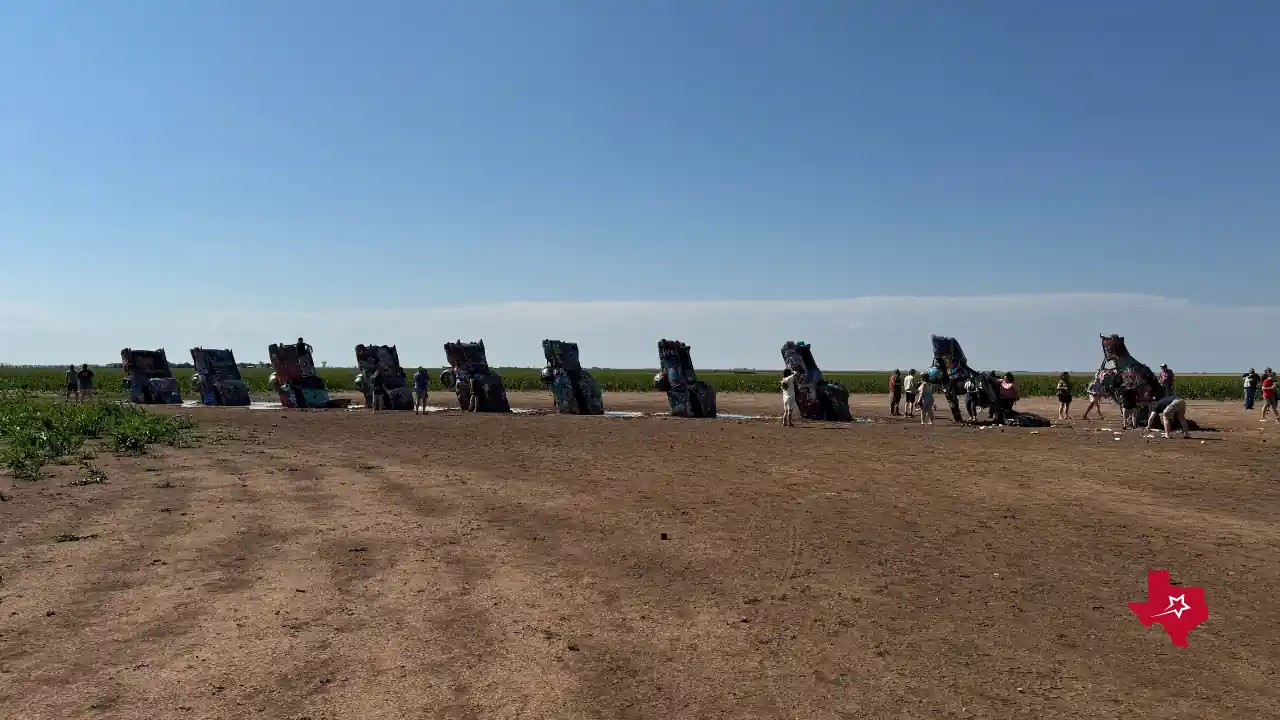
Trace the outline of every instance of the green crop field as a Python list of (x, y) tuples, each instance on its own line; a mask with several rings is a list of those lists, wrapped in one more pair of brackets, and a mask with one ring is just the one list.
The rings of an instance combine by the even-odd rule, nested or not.
[[(0, 390), (7, 389), (57, 393), (63, 390), (65, 368), (15, 366), (0, 366)], [(780, 371), (738, 371), (710, 370), (698, 372), (698, 377), (708, 382), (720, 392), (779, 392)], [(1243, 392), (1239, 375), (1201, 375), (1183, 374), (1177, 378), (1177, 394), (1189, 399), (1241, 399)], [(654, 390), (652, 380), (656, 369), (590, 369), (605, 392), (646, 392)], [(840, 381), (854, 394), (886, 393), (888, 371), (824, 372), (828, 379)], [(510, 391), (542, 390), (538, 368), (501, 368), (496, 371), (503, 377), (505, 387)], [(1052, 396), (1055, 392), (1057, 377), (1051, 374), (1020, 374), (1016, 375), (1023, 396)], [(320, 368), (318, 372), (332, 391), (354, 391), (355, 368)], [(96, 368), (95, 387), (102, 394), (119, 394), (123, 374), (120, 368)], [(254, 394), (266, 394), (269, 367), (241, 368), (242, 376)], [(175, 372), (184, 394), (190, 393), (191, 368), (176, 368)], [(1073, 373), (1076, 395), (1082, 395), (1091, 372)], [(439, 368), (430, 368), (432, 379), (431, 391), (439, 391)]]

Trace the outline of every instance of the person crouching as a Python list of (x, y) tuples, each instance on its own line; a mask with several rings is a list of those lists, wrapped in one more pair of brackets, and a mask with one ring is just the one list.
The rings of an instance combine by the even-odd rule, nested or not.
[(1183, 438), (1190, 438), (1186, 416), (1186, 401), (1174, 395), (1168, 395), (1155, 403), (1151, 406), (1147, 427), (1148, 431), (1154, 432), (1157, 420), (1163, 421), (1163, 438), (1169, 438), (1175, 424), (1179, 425)]

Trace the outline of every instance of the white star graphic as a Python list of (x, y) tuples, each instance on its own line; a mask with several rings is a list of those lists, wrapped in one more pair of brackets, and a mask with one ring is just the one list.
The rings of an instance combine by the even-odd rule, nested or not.
[[(1178, 596), (1169, 596), (1169, 607), (1163, 612), (1155, 615), (1152, 617), (1158, 617), (1169, 614), (1173, 614), (1180, 619), (1182, 612), (1192, 609), (1185, 601), (1185, 594)], [(1175, 603), (1180, 603), (1182, 607), (1175, 607)]]

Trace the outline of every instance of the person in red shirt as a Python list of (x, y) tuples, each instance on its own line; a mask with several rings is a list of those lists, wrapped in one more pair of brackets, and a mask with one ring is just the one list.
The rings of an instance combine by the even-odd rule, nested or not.
[(1277, 409), (1277, 399), (1276, 376), (1274, 372), (1268, 367), (1264, 372), (1261, 386), (1263, 399), (1262, 420), (1265, 421), (1269, 409), (1275, 421), (1280, 421), (1280, 410)]
[(894, 373), (889, 378), (889, 386), (891, 398), (890, 409), (891, 415), (901, 415), (900, 405), (902, 394), (902, 379), (900, 369), (895, 369)]

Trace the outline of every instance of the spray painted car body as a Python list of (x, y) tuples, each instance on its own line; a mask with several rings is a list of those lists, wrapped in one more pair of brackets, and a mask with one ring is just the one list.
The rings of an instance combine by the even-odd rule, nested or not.
[(325, 382), (316, 373), (310, 345), (299, 348), (295, 342), (287, 344), (271, 344), (268, 349), (270, 362), (279, 384), (279, 400), (283, 406), (295, 408), (317, 408), (344, 407), (351, 401), (344, 399), (336, 399), (329, 396)]
[(543, 344), (545, 358), (547, 363), (541, 373), (541, 381), (552, 393), (558, 412), (566, 414), (603, 415), (604, 411), (602, 392), (592, 375), (581, 366), (577, 343), (556, 340), (544, 339)]
[(470, 409), (472, 385), (477, 391), (476, 412), (510, 412), (511, 410), (501, 377), (488, 366), (483, 340), (465, 343), (460, 340), (444, 344), (445, 355), (450, 367), (441, 373), (440, 382), (444, 387), (454, 389), (461, 409), (465, 411)]
[(203, 403), (207, 405), (246, 406), (251, 403), (247, 385), (243, 380), (232, 351), (228, 349), (215, 349), (193, 348), (190, 351), (197, 376), (200, 381), (198, 388)]
[(362, 390), (368, 407), (372, 407), (372, 384), (371, 379), (375, 371), (381, 371), (387, 398), (386, 409), (401, 410), (411, 410), (415, 407), (411, 390), (408, 385), (405, 372), (401, 366), (396, 346), (374, 345), (360, 345), (355, 346), (357, 365), (365, 381)]
[(655, 388), (667, 394), (672, 415), (679, 417), (715, 418), (717, 414), (716, 401), (716, 390), (706, 382), (698, 380), (691, 360), (690, 347), (682, 342), (663, 339), (657, 344), (661, 369), (654, 379)]
[(122, 366), (132, 402), (143, 404), (182, 404), (182, 398), (177, 380), (173, 374), (164, 349), (151, 350), (135, 350), (126, 348), (121, 351)]
[(788, 341), (780, 350), (786, 367), (798, 376), (795, 385), (796, 402), (803, 418), (810, 420), (822, 420), (840, 422), (852, 422), (853, 418), (849, 405), (849, 392), (842, 383), (826, 380), (813, 357), (811, 347), (807, 343)]

